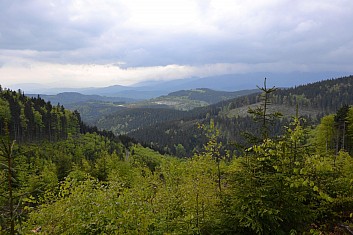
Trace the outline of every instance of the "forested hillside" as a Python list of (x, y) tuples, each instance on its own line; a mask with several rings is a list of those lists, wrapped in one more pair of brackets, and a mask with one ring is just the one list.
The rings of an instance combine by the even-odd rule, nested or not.
[(331, 79), (319, 82), (303, 85), (288, 89), (283, 90), (279, 90), (274, 97), (274, 102), (278, 104), (293, 105), (298, 104), (303, 107), (315, 108), (328, 113), (336, 112), (342, 105), (347, 104), (353, 104), (353, 97), (352, 93), (353, 89), (353, 76), (349, 76), (336, 79)]
[[(350, 234), (353, 228), (353, 107), (342, 105), (335, 114), (324, 116), (319, 125), (307, 127), (305, 120), (296, 115), (286, 126), (278, 126), (283, 130), (281, 135), (272, 132), (274, 125), (278, 125), (279, 114), (269, 112), (267, 103), (276, 89), (264, 88), (259, 107), (250, 111), (250, 125), (255, 125), (259, 128), (255, 134), (247, 132), (246, 146), (234, 145), (233, 149), (224, 143), (219, 125), (213, 118), (207, 123), (198, 125), (201, 136), (195, 136), (205, 140), (205, 144), (190, 157), (186, 157), (186, 152), (182, 145), (176, 145), (176, 152), (179, 158), (161, 154), (126, 140), (122, 142), (112, 136), (106, 137), (99, 135), (97, 129), (81, 126), (97, 133), (73, 134), (69, 131), (65, 138), (57, 139), (50, 135), (43, 134), (43, 139), (34, 141), (12, 133), (15, 129), (6, 129), (6, 123), (14, 123), (12, 111), (1, 112), (4, 124), (0, 145), (0, 211), (0, 232), (6, 234), (29, 234), (33, 233), (52, 234)], [(22, 93), (5, 90), (13, 97), (20, 97)], [(20, 125), (20, 133), (25, 133), (25, 126)], [(19, 145), (14, 138), (23, 138)]]
[[(54, 104), (55, 104), (59, 103), (63, 105), (64, 105), (67, 109), (68, 105), (72, 105), (76, 103), (89, 102), (108, 102), (112, 103), (121, 104), (132, 102), (137, 100), (121, 97), (111, 97), (95, 95), (86, 95), (76, 92), (64, 92), (54, 95), (50, 95), (40, 94), (41, 98)], [(35, 95), (27, 94), (27, 96), (33, 97), (37, 97), (39, 95)]]
[(114, 138), (114, 133), (104, 130), (100, 131), (96, 126), (92, 127), (86, 124), (81, 119), (81, 114), (77, 111), (66, 110), (62, 104), (52, 105), (50, 101), (46, 101), (39, 96), (35, 97), (29, 97), (25, 96), (23, 91), (14, 91), (7, 89), (2, 89), (0, 85), (0, 134), (4, 135), (7, 129), (11, 138), (19, 142), (33, 142), (46, 140), (51, 141), (56, 141), (66, 139), (71, 136), (74, 136), (82, 132), (82, 134), (95, 132), (107, 137)]
[[(199, 149), (205, 143), (203, 139), (197, 138), (200, 134), (197, 123), (209, 123), (211, 118), (217, 123), (217, 127), (221, 130), (224, 142), (237, 143), (244, 144), (246, 140), (243, 133), (248, 132), (255, 134), (259, 129), (247, 112), (249, 108), (256, 108), (260, 103), (262, 97), (258, 94), (251, 94), (205, 107), (192, 110), (183, 114), (184, 116), (177, 116), (164, 122), (160, 122), (156, 125), (146, 125), (142, 122), (139, 123), (139, 129), (136, 128), (130, 132), (125, 130), (132, 137), (157, 149), (165, 150), (175, 154), (176, 150), (175, 146), (181, 144), (190, 156), (194, 150)], [(279, 134), (283, 133), (282, 126), (287, 125), (291, 117), (295, 115), (297, 105), (299, 114), (306, 118), (306, 125), (318, 124), (321, 117), (327, 114), (334, 113), (345, 104), (349, 105), (353, 104), (353, 94), (352, 90), (353, 76), (332, 79), (287, 89), (277, 89), (270, 97), (271, 106), (268, 108), (273, 112), (278, 111), (282, 113), (283, 117), (277, 121), (272, 129), (273, 134)], [(116, 133), (119, 133), (119, 128), (114, 128), (118, 125), (114, 122), (110, 122), (111, 127), (105, 126)], [(117, 112), (116, 118), (120, 116)]]
[(152, 126), (168, 121), (177, 119), (181, 119), (187, 116), (188, 112), (171, 109), (161, 108), (132, 108), (134, 109), (127, 108), (106, 116), (100, 119), (96, 123), (96, 125), (103, 129), (112, 131), (116, 134), (121, 134), (128, 133), (132, 131), (137, 130), (144, 126)]
[(161, 96), (156, 98), (140, 102), (132, 107), (146, 107), (148, 106), (158, 108), (158, 106), (176, 109), (179, 110), (187, 111), (191, 110), (195, 108), (202, 107), (217, 103), (221, 101), (227, 100), (246, 95), (254, 93), (258, 93), (258, 90), (243, 90), (231, 92), (221, 91), (216, 91), (211, 89), (203, 88), (197, 88), (199, 89), (183, 90), (172, 92), (165, 96)]
[[(85, 123), (92, 124), (98, 119), (105, 115), (113, 113), (124, 108), (123, 105), (130, 102), (136, 101), (137, 100), (127, 98), (119, 97), (110, 97), (95, 95), (84, 95), (80, 93), (74, 92), (65, 92), (55, 95), (48, 95), (40, 94), (40, 98), (46, 101), (50, 101), (51, 103), (55, 105), (59, 103), (64, 106), (68, 109), (72, 111), (77, 110), (80, 114), (82, 119)], [(37, 98), (39, 95), (26, 94), (26, 96)]]
[(20, 89), (18, 92), (5, 89), (0, 89), (0, 106), (1, 110), (0, 115), (0, 131), (3, 135), (6, 127), (6, 125), (12, 138), (22, 142), (27, 141), (33, 141), (45, 139), (56, 140), (66, 138), (70, 135), (74, 135), (80, 132), (80, 117), (79, 113), (65, 110), (63, 106), (58, 105), (54, 106), (49, 102), (47, 102), (38, 96), (37, 98), (28, 98)]
[[(116, 136), (111, 132), (98, 130), (97, 127), (90, 127), (81, 121), (80, 114), (76, 111), (72, 112), (59, 105), (55, 106), (39, 97), (28, 98), (20, 89), (18, 92), (0, 88), (0, 199), (0, 234), (14, 234), (15, 225), (26, 219), (30, 209), (40, 204), (49, 191), (55, 193), (58, 189), (59, 183), (72, 176), (86, 178), (85, 174), (89, 174), (100, 180), (107, 180), (106, 165), (106, 158), (118, 160), (126, 157), (129, 152), (126, 147), (133, 143), (133, 140), (125, 136)], [(22, 234), (21, 230), (16, 228), (17, 232)]]
[(200, 88), (198, 89), (188, 90), (184, 90), (173, 92), (168, 94), (168, 96), (181, 97), (186, 97), (192, 100), (198, 100), (206, 102), (209, 104), (217, 103), (223, 100), (227, 100), (241, 96), (247, 95), (252, 93), (256, 93), (259, 91), (255, 90), (243, 90), (231, 92), (223, 91), (218, 91), (210, 89), (204, 88)]

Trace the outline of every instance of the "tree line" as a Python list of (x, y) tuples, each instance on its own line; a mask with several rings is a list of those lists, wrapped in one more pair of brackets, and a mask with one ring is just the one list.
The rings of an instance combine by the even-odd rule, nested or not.
[(36, 141), (46, 139), (50, 141), (55, 141), (66, 138), (70, 135), (75, 135), (80, 133), (80, 124), (81, 120), (78, 112), (71, 112), (67, 110), (61, 105), (53, 105), (49, 102), (47, 102), (38, 96), (30, 98), (24, 95), (24, 93), (20, 90), (16, 91), (12, 91), (8, 89), (4, 89), (0, 88), (0, 133), (4, 134), (5, 127), (7, 124), (11, 138), (21, 142)]
[(66, 139), (70, 136), (75, 136), (80, 133), (82, 134), (89, 133), (97, 133), (101, 135), (117, 141), (123, 140), (126, 143), (135, 141), (127, 136), (116, 137), (111, 131), (101, 130), (94, 126), (88, 125), (82, 121), (80, 113), (76, 110), (73, 112), (64, 108), (64, 106), (59, 104), (53, 105), (50, 101), (46, 101), (39, 96), (35, 97), (27, 97), (22, 90), (14, 91), (7, 89), (3, 89), (0, 85), (0, 135), (5, 135), (5, 127), (7, 127), (11, 138), (19, 142), (33, 142), (46, 140), (53, 142)]
[[(243, 132), (249, 132), (255, 134), (259, 129), (259, 125), (253, 122), (253, 118), (250, 115), (246, 116), (237, 116), (229, 117), (223, 114), (233, 109), (251, 105), (259, 104), (261, 101), (261, 92), (225, 101), (205, 107), (200, 108), (196, 108), (187, 112), (175, 112), (169, 111), (168, 115), (161, 114), (157, 108), (154, 112), (151, 108), (149, 112), (154, 113), (155, 123), (148, 122), (144, 122), (143, 113), (138, 113), (139, 110), (131, 111), (135, 115), (129, 116), (130, 111), (126, 109), (125, 116), (138, 119), (134, 128), (129, 129), (130, 120), (127, 118), (119, 122), (114, 120), (120, 120), (120, 114), (116, 113), (114, 118), (109, 119), (110, 123), (104, 127), (118, 133), (121, 129), (117, 123), (126, 123), (123, 130), (130, 136), (150, 147), (162, 152), (167, 152), (171, 154), (176, 154), (176, 147), (180, 144), (184, 147), (188, 156), (190, 156), (205, 144), (205, 139), (199, 137), (201, 133), (197, 126), (197, 123), (209, 123), (212, 118), (221, 131), (223, 139), (223, 143), (230, 143), (229, 147), (232, 148), (232, 143), (246, 144), (246, 139)], [(273, 105), (281, 105), (294, 110), (298, 107), (300, 114), (302, 109), (312, 110), (312, 114), (300, 115), (305, 119), (308, 126), (313, 125), (317, 125), (322, 117), (329, 114), (335, 114), (344, 105), (353, 104), (353, 97), (350, 90), (353, 85), (353, 76), (327, 80), (285, 89), (276, 89), (276, 92), (270, 93), (269, 102)], [(290, 116), (283, 116), (279, 119), (275, 119), (271, 132), (274, 134), (283, 134), (283, 130), (282, 126), (288, 125), (290, 121)]]
[[(0, 174), (0, 195), (1, 215), (0, 224), (2, 231), (23, 234), (40, 231), (45, 234), (311, 234), (348, 233), (352, 231), (353, 219), (353, 160), (350, 150), (352, 143), (352, 106), (343, 106), (334, 114), (323, 117), (317, 126), (307, 125), (306, 121), (298, 115), (291, 118), (287, 124), (281, 126), (281, 134), (271, 132), (280, 115), (269, 111), (269, 97), (276, 90), (264, 87), (260, 105), (250, 111), (253, 123), (257, 125), (259, 131), (245, 133), (246, 145), (234, 144), (235, 152), (223, 142), (222, 131), (216, 121), (211, 119), (209, 123), (199, 123), (198, 128), (204, 135), (205, 144), (191, 156), (178, 158), (161, 154), (138, 144), (122, 145), (100, 135), (87, 133), (55, 142), (47, 142), (41, 145), (25, 143), (18, 145), (3, 135), (0, 153), (2, 166)], [(177, 153), (183, 154), (182, 146), (176, 145)], [(11, 167), (6, 163), (8, 159), (12, 159)]]

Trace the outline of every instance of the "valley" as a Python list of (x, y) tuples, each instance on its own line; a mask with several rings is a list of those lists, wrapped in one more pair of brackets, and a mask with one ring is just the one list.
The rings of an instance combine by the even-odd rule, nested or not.
[[(47, 96), (26, 96), (22, 93), (1, 88), (0, 99), (0, 157), (1, 165), (0, 208), (1, 212), (0, 227), (2, 231), (41, 231), (52, 234), (84, 234), (94, 231), (99, 234), (119, 233), (132, 234), (138, 230), (144, 233), (159, 233), (192, 234), (196, 231), (201, 234), (229, 234), (229, 230), (241, 234), (288, 233), (294, 229), (301, 233), (339, 231), (343, 233), (352, 226), (351, 217), (353, 201), (352, 190), (349, 183), (352, 179), (353, 127), (353, 98), (351, 90), (353, 86), (353, 77), (349, 76), (282, 89), (262, 87), (258, 89), (234, 92), (223, 92), (206, 89), (181, 90), (168, 95), (141, 101), (128, 99), (67, 93)], [(82, 109), (82, 113), (65, 109), (64, 102), (69, 108)], [(251, 217), (251, 222), (242, 223)], [(261, 210), (263, 214), (255, 216)]]
[(353, 235), (353, 42), (353, 1), (324, 1), (306, 0), (284, 1), (174, 0), (114, 0), (24, 1), (0, 0), (0, 235), (27, 235), (32, 234), (55, 235), (195, 235)]

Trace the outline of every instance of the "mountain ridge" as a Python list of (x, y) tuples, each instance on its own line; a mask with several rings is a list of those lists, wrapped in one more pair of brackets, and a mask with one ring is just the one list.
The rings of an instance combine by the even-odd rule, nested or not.
[[(189, 153), (196, 147), (201, 148), (204, 143), (200, 140), (193, 137), (201, 134), (197, 127), (197, 123), (207, 125), (212, 118), (224, 135), (224, 143), (229, 141), (240, 142), (244, 141), (244, 137), (239, 134), (247, 130), (254, 132), (258, 131), (259, 127), (255, 125), (250, 115), (246, 115), (247, 107), (255, 107), (259, 105), (261, 100), (259, 94), (251, 94), (249, 95), (194, 109), (187, 112), (177, 113), (166, 120), (155, 121), (152, 125), (150, 121), (146, 127), (143, 123), (144, 117), (143, 112), (139, 113), (137, 109), (133, 110), (125, 110), (123, 115), (119, 117), (119, 113), (106, 119), (102, 118), (96, 125), (112, 131), (118, 135), (119, 129), (113, 122), (124, 123), (124, 133), (137, 140), (143, 143), (151, 143), (154, 147), (165, 148), (172, 150), (174, 145), (182, 144)], [(281, 126), (286, 126), (291, 118), (296, 112), (296, 106), (298, 103), (300, 115), (302, 109), (308, 125), (317, 123), (323, 115), (334, 113), (339, 109), (342, 104), (353, 105), (353, 94), (350, 89), (353, 85), (353, 76), (339, 78), (321, 81), (284, 89), (280, 89), (273, 94), (271, 101), (274, 105), (275, 111), (284, 112), (284, 117), (274, 126), (272, 131), (275, 133), (282, 131), (278, 129)], [(151, 108), (149, 112), (154, 112), (154, 118), (159, 119), (158, 110)], [(133, 117), (134, 120), (140, 120), (131, 126), (128, 117)]]
[(289, 87), (312, 82), (320, 81), (329, 78), (348, 76), (351, 73), (333, 72), (318, 73), (300, 72), (278, 73), (270, 73), (252, 72), (254, 73), (242, 74), (227, 74), (203, 77), (191, 77), (166, 81), (156, 80), (152, 79), (127, 86), (115, 84), (110, 86), (102, 87), (65, 88), (46, 88), (46, 86), (41, 84), (18, 84), (9, 87), (15, 91), (19, 88), (29, 93), (56, 94), (68, 91), (75, 92), (79, 92), (86, 95), (90, 95), (94, 94), (98, 95), (142, 99), (149, 99), (164, 95), (174, 91), (201, 88), (206, 88), (223, 91), (233, 91), (238, 90), (253, 89), (255, 84), (262, 84), (265, 77), (270, 78), (268, 82), (268, 86), (285, 87)]

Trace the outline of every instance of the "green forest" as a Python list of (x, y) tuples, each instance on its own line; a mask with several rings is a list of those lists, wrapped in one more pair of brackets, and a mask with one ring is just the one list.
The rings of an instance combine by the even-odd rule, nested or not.
[[(123, 110), (107, 116), (104, 116), (94, 124), (101, 128), (112, 131), (116, 134), (124, 133), (151, 148), (168, 153), (172, 155), (178, 155), (175, 146), (182, 145), (185, 149), (187, 156), (192, 156), (195, 152), (199, 151), (206, 142), (206, 138), (202, 138), (202, 133), (198, 127), (198, 123), (207, 124), (213, 119), (217, 127), (221, 133), (221, 139), (224, 145), (229, 149), (234, 151), (234, 143), (248, 146), (247, 140), (244, 136), (244, 132), (248, 132), (254, 135), (259, 135), (259, 133), (261, 123), (254, 122), (253, 117), (247, 112), (249, 108), (255, 108), (261, 105), (261, 95), (257, 94), (252, 94), (214, 104), (206, 107), (196, 108), (187, 112), (183, 112), (178, 110), (155, 109), (151, 109), (144, 108)], [(322, 117), (327, 115), (336, 113), (338, 109), (345, 105), (353, 105), (352, 89), (353, 83), (353, 76), (349, 76), (335, 79), (331, 79), (295, 87), (278, 89), (269, 96), (271, 105), (267, 107), (268, 112), (281, 112), (283, 116), (275, 120), (271, 128), (272, 136), (285, 134), (283, 126), (287, 126), (291, 122), (291, 118), (296, 115), (296, 108), (298, 105), (299, 111), (299, 116), (306, 120), (306, 126), (314, 126), (319, 124)]]
[[(186, 144), (174, 144), (174, 151), (156, 151), (127, 136), (117, 136), (113, 133), (83, 124), (79, 112), (66, 110), (61, 104), (54, 105), (39, 98), (28, 98), (22, 92), (0, 88), (0, 232), (4, 234), (234, 234), (353, 234), (353, 106), (349, 99), (339, 100), (352, 95), (339, 85), (335, 85), (335, 80), (330, 80), (332, 97), (317, 93), (313, 97), (322, 96), (331, 100), (327, 105), (318, 102), (316, 107), (322, 109), (322, 113), (316, 117), (316, 122), (299, 114), (304, 106), (314, 107), (310, 102), (315, 98), (304, 96), (305, 86), (289, 89), (289, 93), (266, 86), (260, 87), (261, 95), (256, 94), (225, 103), (230, 108), (242, 102), (255, 102), (257, 106), (248, 110), (247, 124), (241, 127), (242, 137), (241, 143), (234, 139), (227, 138), (226, 123), (225, 118), (215, 115), (227, 111), (210, 107), (192, 111), (197, 119), (190, 119), (196, 131), (191, 134), (202, 145), (190, 152), (185, 148)], [(269, 108), (276, 103), (289, 103), (295, 115), (286, 118), (279, 112)], [(200, 110), (208, 110), (206, 119), (201, 119)], [(340, 91), (347, 95), (341, 97)], [(188, 137), (181, 135), (179, 139)]]

